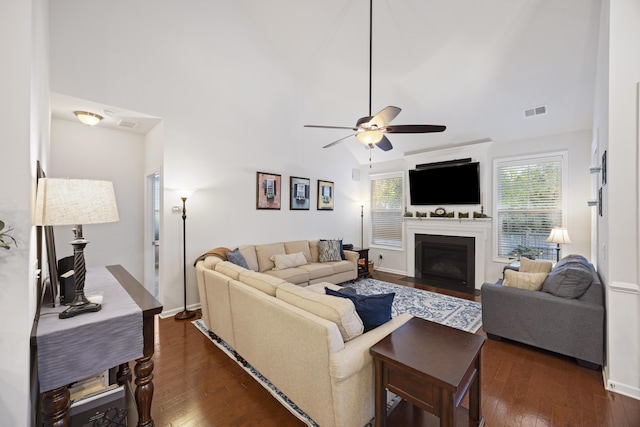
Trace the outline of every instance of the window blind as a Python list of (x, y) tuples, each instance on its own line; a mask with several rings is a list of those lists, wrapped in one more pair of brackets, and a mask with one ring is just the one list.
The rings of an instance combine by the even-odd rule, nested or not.
[(398, 247), (402, 247), (402, 226), (403, 204), (403, 177), (402, 173), (394, 173), (375, 176), (371, 176), (371, 212), (372, 244), (385, 246)]
[(498, 162), (496, 170), (497, 200), (497, 256), (502, 257), (516, 257), (520, 254), (533, 255), (537, 258), (555, 260), (556, 244), (545, 242), (553, 226), (562, 226), (563, 212), (563, 155), (550, 156)]

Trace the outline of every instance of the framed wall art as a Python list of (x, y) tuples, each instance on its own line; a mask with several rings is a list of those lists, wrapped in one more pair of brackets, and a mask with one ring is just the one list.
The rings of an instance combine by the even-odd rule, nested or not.
[(318, 193), (317, 210), (334, 210), (334, 182), (328, 181), (318, 180)]
[(601, 166), (602, 186), (606, 185), (607, 181), (607, 152), (605, 149), (602, 155)]
[(281, 209), (281, 175), (262, 172), (257, 172), (257, 209)]
[(295, 177), (291, 176), (290, 179), (290, 210), (310, 210), (310, 179), (306, 178)]

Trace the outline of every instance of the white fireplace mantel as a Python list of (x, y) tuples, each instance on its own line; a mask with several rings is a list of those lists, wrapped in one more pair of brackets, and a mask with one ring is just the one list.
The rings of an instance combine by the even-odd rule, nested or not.
[(415, 277), (415, 238), (416, 234), (438, 235), (472, 237), (475, 238), (475, 289), (479, 289), (484, 281), (485, 274), (486, 254), (486, 243), (491, 227), (492, 220), (489, 218), (467, 219), (447, 218), (409, 218), (405, 217), (403, 220), (405, 237), (407, 244), (406, 251), (407, 257), (407, 275)]

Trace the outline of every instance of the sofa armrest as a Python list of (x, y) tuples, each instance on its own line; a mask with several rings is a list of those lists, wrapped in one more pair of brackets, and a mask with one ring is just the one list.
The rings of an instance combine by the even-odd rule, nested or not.
[(372, 362), (372, 357), (368, 350), (375, 344), (412, 318), (413, 316), (407, 313), (403, 313), (376, 328), (345, 343), (344, 348), (336, 353), (332, 354), (330, 358), (330, 375), (338, 380), (349, 378), (368, 364)]

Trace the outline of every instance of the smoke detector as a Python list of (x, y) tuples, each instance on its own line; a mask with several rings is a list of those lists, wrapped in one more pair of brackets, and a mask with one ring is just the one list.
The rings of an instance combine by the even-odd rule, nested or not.
[(543, 105), (535, 107), (534, 107), (523, 110), (524, 116), (526, 118), (547, 114), (548, 109), (547, 105)]

